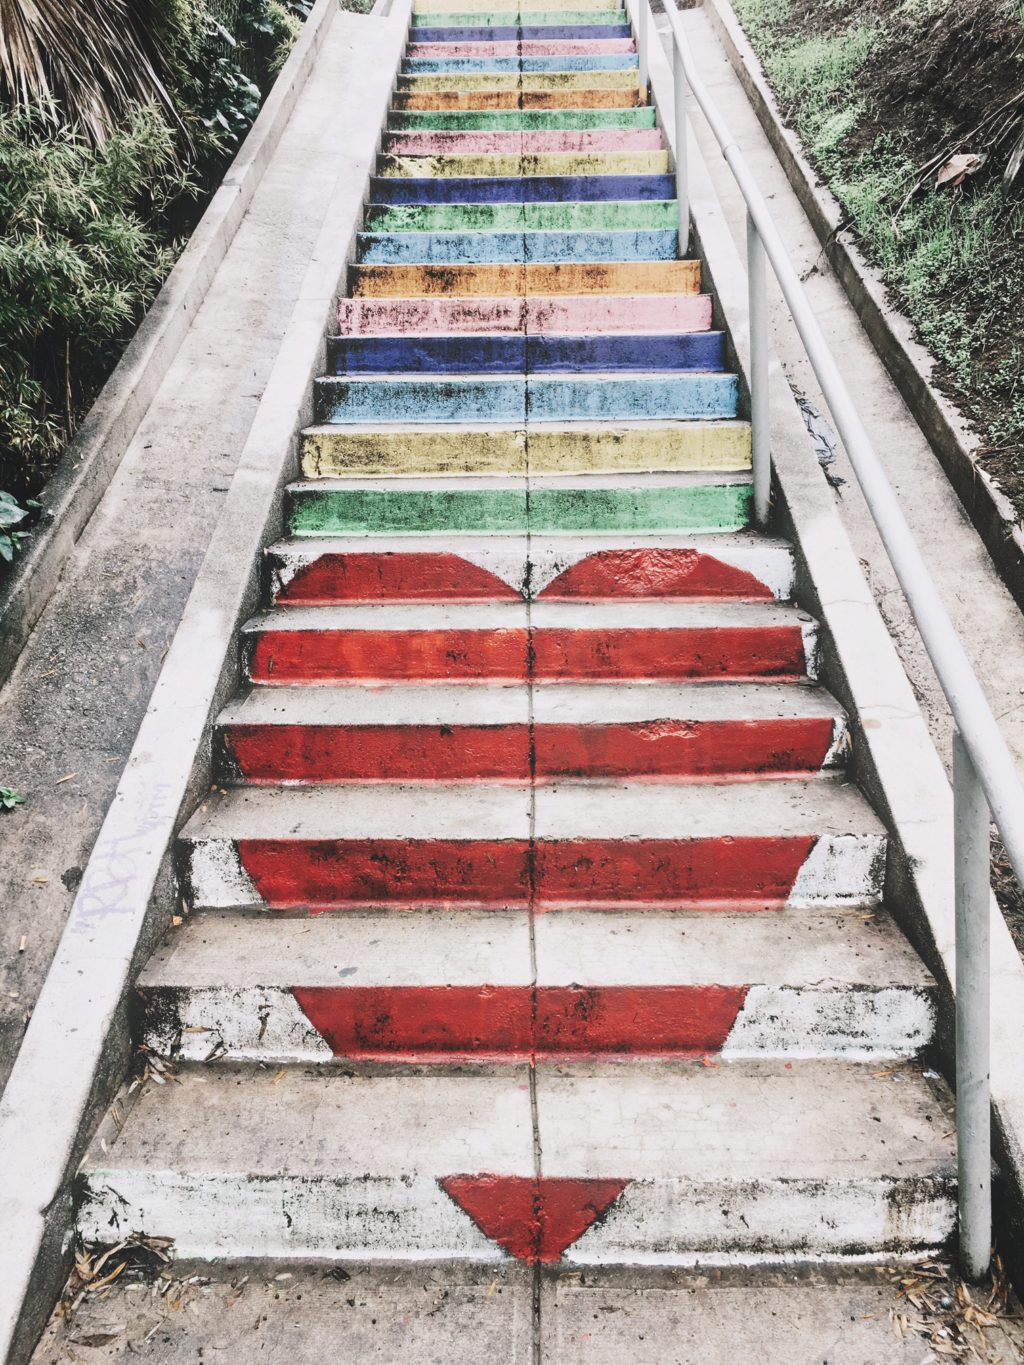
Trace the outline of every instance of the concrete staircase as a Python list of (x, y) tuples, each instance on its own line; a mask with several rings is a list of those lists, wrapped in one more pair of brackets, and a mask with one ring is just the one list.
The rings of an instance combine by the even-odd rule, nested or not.
[(940, 1249), (955, 1226), (955, 1168), (948, 1098), (921, 1068), (934, 1026), (934, 985), (884, 908), (886, 831), (844, 771), (851, 744), (844, 712), (819, 685), (817, 624), (795, 604), (793, 547), (750, 528), (750, 433), (698, 261), (679, 260), (670, 160), (638, 76), (632, 29), (611, 0), (474, 12), (471, 0), (419, 0), (349, 285), (287, 507), (288, 536), (267, 553), (265, 606), (239, 640), (247, 686), (220, 718), (214, 737), (219, 784), (183, 830), (177, 850), (185, 913), (140, 979), (139, 1041), (179, 1062), (175, 1084), (141, 1086), (98, 1135), (82, 1171), (81, 1236), (108, 1243), (136, 1230), (174, 1238), (178, 1255), (201, 1258), (466, 1259), (635, 1266), (897, 1258)]

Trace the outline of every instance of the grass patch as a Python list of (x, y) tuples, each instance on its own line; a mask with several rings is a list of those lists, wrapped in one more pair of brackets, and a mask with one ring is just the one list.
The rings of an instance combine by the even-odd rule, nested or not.
[[(785, 115), (801, 136), (814, 164), (842, 205), (868, 256), (880, 267), (893, 296), (937, 360), (936, 380), (973, 421), (990, 449), (988, 467), (1024, 514), (1024, 343), (1019, 305), (1024, 293), (1024, 207), (1019, 193), (1007, 194), (1000, 181), (1014, 139), (995, 144), (982, 171), (958, 189), (936, 189), (933, 176), (908, 200), (922, 164), (959, 140), (1006, 99), (1024, 88), (1024, 7), (1019, 0), (906, 0), (894, 6), (881, 0), (734, 0), (738, 15), (762, 62)], [(958, 150), (979, 153), (989, 149), (969, 142)]]

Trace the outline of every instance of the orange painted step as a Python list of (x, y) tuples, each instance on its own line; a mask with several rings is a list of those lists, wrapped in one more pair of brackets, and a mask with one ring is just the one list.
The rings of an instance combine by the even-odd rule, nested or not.
[(701, 286), (700, 262), (692, 260), (654, 262), (534, 264), (512, 266), (496, 264), (474, 265), (362, 265), (350, 269), (351, 292), (354, 297), (496, 297), (550, 295), (612, 295), (699, 294)]

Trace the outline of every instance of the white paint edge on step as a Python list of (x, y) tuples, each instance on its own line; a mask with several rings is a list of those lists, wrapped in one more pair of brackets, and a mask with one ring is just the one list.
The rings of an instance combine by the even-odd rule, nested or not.
[[(123, 1066), (122, 1002), (131, 983), (139, 941), (146, 930), (151, 897), (189, 789), (208, 725), (234, 680), (234, 632), (252, 608), (253, 572), (297, 454), (297, 430), (311, 413), (312, 382), (322, 367), (326, 330), (334, 312), (339, 280), (353, 253), (363, 194), (383, 128), (408, 23), (409, 0), (400, 0), (389, 19), (337, 15), (356, 43), (367, 46), (339, 100), (351, 101), (354, 133), (349, 165), (337, 187), (227, 497), (218, 530), (197, 578), (95, 847), (0, 1104), (0, 1142), (6, 1174), (0, 1207), (5, 1236), (0, 1243), (0, 1357), (9, 1365), (25, 1362), (64, 1276), (70, 1233), (70, 1183), (84, 1137)], [(322, 0), (324, 11), (334, 16), (334, 0)]]

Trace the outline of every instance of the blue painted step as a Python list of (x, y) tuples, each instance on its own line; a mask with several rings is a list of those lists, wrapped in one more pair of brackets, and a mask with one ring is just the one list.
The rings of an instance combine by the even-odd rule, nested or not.
[(336, 375), (366, 374), (473, 373), (603, 372), (720, 371), (724, 364), (724, 338), (722, 332), (697, 332), (672, 335), (605, 335), (599, 336), (491, 334), (422, 336), (364, 336), (329, 338), (328, 348), (329, 370)]
[(376, 264), (424, 263), (441, 264), (596, 262), (654, 260), (674, 260), (678, 254), (678, 232), (668, 229), (647, 230), (506, 231), (358, 233), (357, 258), (361, 263)]
[(652, 174), (646, 175), (499, 177), (439, 177), (435, 178), (391, 177), (371, 177), (369, 202), (389, 204), (510, 202), (589, 202), (603, 200), (661, 200), (675, 198), (675, 176)]
[(639, 66), (637, 54), (612, 53), (603, 55), (573, 54), (540, 56), (474, 57), (457, 57), (443, 58), (421, 57), (403, 58), (402, 72), (411, 75), (447, 73), (498, 73), (521, 72), (532, 73), (545, 72), (625, 70)]
[(737, 416), (737, 376), (701, 373), (670, 376), (619, 377), (527, 376), (464, 378), (390, 377), (378, 379), (319, 378), (316, 382), (316, 422), (337, 424), (522, 423), (528, 418), (535, 421), (591, 420), (596, 421), (716, 419)]
[(417, 43), (435, 42), (514, 41), (584, 41), (592, 39), (621, 38), (632, 36), (629, 24), (608, 24), (604, 25), (530, 25), (520, 26), (415, 28), (411, 34), (411, 40)]

